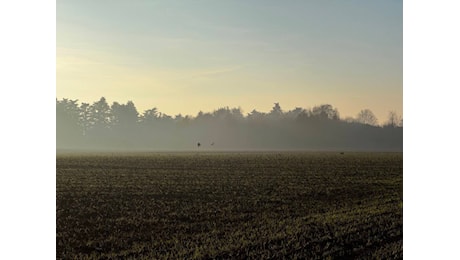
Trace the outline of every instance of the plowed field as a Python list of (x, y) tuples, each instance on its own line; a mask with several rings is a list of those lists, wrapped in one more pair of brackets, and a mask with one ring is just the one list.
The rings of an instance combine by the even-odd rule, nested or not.
[(357, 259), (402, 258), (402, 229), (403, 153), (242, 153), (142, 153), (120, 154), (70, 154), (57, 156), (56, 192), (57, 196), (57, 259), (172, 259), (196, 259), (219, 258), (243, 259), (280, 258), (334, 259), (352, 258)]

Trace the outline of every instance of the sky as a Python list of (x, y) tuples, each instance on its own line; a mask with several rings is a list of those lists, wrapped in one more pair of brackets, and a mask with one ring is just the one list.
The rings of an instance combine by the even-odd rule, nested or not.
[(331, 104), (338, 109), (342, 117), (356, 116), (361, 109), (371, 109), (382, 124), (390, 111), (396, 111), (399, 115), (403, 115), (403, 2), (398, 0), (372, 1), (260, 1), (152, 1), (120, 1), (58, 0), (56, 5), (56, 95), (58, 99), (64, 98), (77, 99), (82, 102), (92, 103), (104, 96), (109, 103), (133, 101), (139, 112), (155, 107), (161, 112), (171, 115), (196, 115), (199, 111), (210, 112), (221, 107), (241, 107), (245, 114), (254, 110), (269, 112), (275, 102), (279, 102), (283, 110), (290, 110), (296, 107), (310, 108), (322, 104)]

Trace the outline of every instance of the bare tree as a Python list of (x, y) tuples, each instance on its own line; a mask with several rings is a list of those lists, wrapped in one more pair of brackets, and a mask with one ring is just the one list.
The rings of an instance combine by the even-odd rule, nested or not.
[(388, 117), (387, 121), (384, 126), (389, 127), (399, 127), (401, 126), (402, 118), (400, 116), (399, 117), (395, 111), (390, 111)]
[(370, 109), (364, 109), (359, 112), (356, 119), (357, 122), (363, 124), (375, 126), (377, 125), (378, 121), (374, 114), (373, 113)]

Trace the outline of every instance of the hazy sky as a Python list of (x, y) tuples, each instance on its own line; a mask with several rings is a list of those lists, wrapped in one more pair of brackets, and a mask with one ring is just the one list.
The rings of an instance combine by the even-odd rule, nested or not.
[(356, 115), (361, 109), (368, 108), (374, 112), (381, 122), (385, 121), (389, 111), (394, 110), (401, 115), (403, 102), (403, 2), (396, 0), (364, 1), (203, 1), (149, 1), (57, 0), (57, 98), (69, 98), (92, 103), (104, 95), (110, 103), (117, 101), (123, 103), (132, 99), (140, 112), (157, 106), (159, 111), (173, 116), (179, 113), (194, 115), (199, 111), (209, 112), (223, 106), (235, 107), (240, 106), (246, 114), (254, 109), (268, 113), (274, 102), (279, 102), (283, 110), (329, 103), (338, 108), (342, 117)]

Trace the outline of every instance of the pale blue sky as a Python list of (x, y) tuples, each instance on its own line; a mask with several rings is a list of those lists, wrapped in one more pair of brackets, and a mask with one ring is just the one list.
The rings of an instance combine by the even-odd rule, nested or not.
[(195, 115), (199, 110), (210, 111), (222, 106), (241, 106), (246, 114), (252, 110), (269, 111), (274, 102), (280, 102), (283, 109), (288, 110), (298, 106), (306, 108), (328, 102), (337, 107), (343, 116), (355, 116), (361, 109), (370, 108), (382, 123), (391, 109), (402, 115), (403, 86), (402, 39), (403, 35), (402, 18), (402, 1), (210, 1), (76, 1), (58, 0), (57, 5), (57, 97), (78, 99), (85, 102), (93, 102), (104, 96), (111, 102), (133, 100), (140, 111), (156, 106), (162, 112), (172, 115), (179, 113)]

